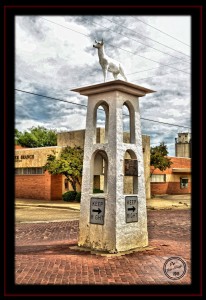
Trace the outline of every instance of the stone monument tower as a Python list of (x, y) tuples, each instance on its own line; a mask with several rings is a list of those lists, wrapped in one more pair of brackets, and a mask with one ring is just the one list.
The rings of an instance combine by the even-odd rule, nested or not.
[[(72, 90), (88, 97), (87, 115), (86, 124), (83, 168), (81, 201), (80, 212), (78, 246), (95, 250), (105, 251), (111, 253), (121, 252), (148, 245), (147, 218), (143, 159), (141, 130), (139, 106), (139, 98), (155, 91), (120, 80), (115, 80), (107, 82), (79, 88)], [(97, 139), (96, 129), (97, 125), (97, 110), (100, 106), (105, 112), (105, 135), (103, 140)], [(130, 131), (129, 142), (126, 143), (123, 138), (123, 106), (128, 107), (130, 122)], [(131, 190), (129, 194), (125, 194), (124, 187), (128, 180), (130, 178)], [(102, 189), (97, 190), (98, 184), (101, 184)]]
[(192, 156), (192, 146), (191, 133), (187, 132), (183, 133), (178, 133), (178, 138), (175, 138), (175, 156), (178, 157), (186, 157), (191, 158)]

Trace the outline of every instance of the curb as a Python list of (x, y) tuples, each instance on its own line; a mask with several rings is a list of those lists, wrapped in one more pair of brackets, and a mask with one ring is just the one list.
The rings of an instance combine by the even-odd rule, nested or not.
[(15, 204), (15, 207), (21, 206), (34, 207), (40, 207), (51, 208), (66, 209), (75, 210), (80, 211), (80, 209), (79, 208), (69, 207), (64, 207), (55, 205), (51, 205), (47, 204), (49, 205), (39, 204), (34, 205), (36, 204)]

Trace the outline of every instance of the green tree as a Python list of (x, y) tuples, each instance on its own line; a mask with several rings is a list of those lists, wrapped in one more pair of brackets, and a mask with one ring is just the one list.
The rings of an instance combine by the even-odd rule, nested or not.
[(15, 129), (15, 144), (18, 145), (19, 145), (19, 139), (22, 133), (17, 129)]
[(83, 162), (83, 150), (81, 147), (77, 146), (73, 147), (67, 146), (67, 147), (63, 149), (59, 157), (59, 158), (54, 155), (48, 155), (47, 162), (45, 166), (44, 165), (44, 170), (46, 170), (51, 174), (55, 175), (56, 174), (60, 174), (65, 175), (67, 179), (71, 184), (74, 191), (76, 192), (77, 188), (77, 182), (81, 187), (80, 177), (82, 176)]
[(150, 152), (150, 166), (153, 166), (154, 168), (152, 174), (154, 171), (154, 170), (158, 168), (159, 170), (163, 171), (170, 167), (172, 163), (171, 159), (167, 157), (168, 153), (167, 146), (166, 146), (163, 141), (159, 146), (151, 147)]
[(24, 147), (34, 148), (37, 147), (56, 146), (57, 144), (57, 134), (55, 130), (53, 130), (47, 129), (41, 126), (37, 126), (39, 127), (33, 127), (28, 130), (30, 131), (19, 132), (16, 128), (15, 131), (15, 143)]

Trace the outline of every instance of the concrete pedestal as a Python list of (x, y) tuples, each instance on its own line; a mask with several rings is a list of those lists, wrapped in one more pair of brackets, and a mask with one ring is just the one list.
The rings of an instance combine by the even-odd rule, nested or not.
[[(147, 219), (144, 175), (144, 171), (139, 104), (139, 98), (154, 91), (120, 80), (116, 80), (100, 84), (79, 88), (72, 90), (88, 97), (88, 104), (85, 137), (81, 203), (80, 212), (79, 229), (78, 246), (113, 253), (130, 250), (139, 247), (143, 247), (148, 245)], [(106, 115), (105, 138), (104, 143), (96, 143), (96, 113), (99, 106), (103, 107)], [(131, 157), (131, 164), (134, 160), (135, 171), (131, 169), (127, 172), (133, 172), (133, 193), (128, 195), (124, 193), (124, 177), (127, 171), (125, 169), (125, 155), (127, 152)], [(102, 158), (104, 168), (102, 172), (104, 176), (104, 193), (93, 193), (94, 181), (94, 176), (97, 168), (98, 156)], [(123, 143), (123, 115), (122, 111), (123, 105), (127, 106), (130, 113), (130, 143)]]

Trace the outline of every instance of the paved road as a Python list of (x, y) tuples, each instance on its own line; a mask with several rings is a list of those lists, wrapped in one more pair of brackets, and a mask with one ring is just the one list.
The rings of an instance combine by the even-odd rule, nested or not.
[[(88, 251), (80, 251), (77, 246), (78, 228), (78, 220), (43, 223), (17, 223), (15, 227), (15, 280), (16, 284), (61, 285), (65, 284), (72, 285), (80, 284), (87, 285), (139, 285), (143, 284), (160, 285), (174, 285), (191, 284), (190, 270), (191, 266), (190, 261), (190, 209), (175, 210), (148, 210), (148, 222), (149, 246), (143, 250), (125, 254), (126, 255), (110, 254), (98, 254)], [(163, 266), (167, 259), (174, 256), (177, 256), (183, 259), (187, 266), (186, 274), (181, 279), (175, 280), (169, 279), (163, 271)], [(81, 288), (77, 291), (81, 292)]]
[(19, 206), (16, 206), (15, 213), (15, 219), (16, 223), (27, 223), (44, 222), (48, 222), (67, 221), (78, 220), (79, 218), (79, 210), (75, 210), (66, 208), (46, 207), (30, 206), (23, 205)]
[[(80, 204), (72, 202), (69, 203), (62, 200), (52, 201), (48, 201), (32, 199), (15, 199), (15, 211), (16, 223), (44, 222), (66, 221), (73, 220), (78, 220), (79, 216)], [(169, 210), (180, 209), (190, 209), (191, 203), (190, 195), (167, 195), (165, 196), (157, 197), (147, 200), (147, 206), (148, 210), (154, 210), (165, 209)]]

